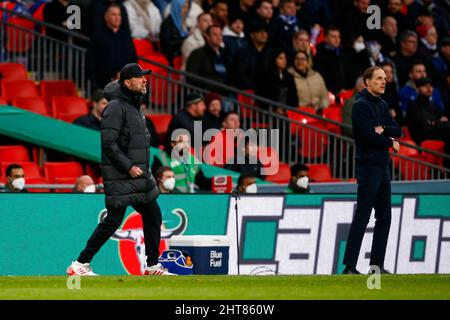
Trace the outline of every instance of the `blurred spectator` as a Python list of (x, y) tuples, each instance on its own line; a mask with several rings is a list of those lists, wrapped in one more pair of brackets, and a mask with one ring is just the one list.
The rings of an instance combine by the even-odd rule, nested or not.
[(242, 174), (251, 175), (257, 178), (264, 179), (263, 172), (263, 168), (262, 164), (258, 158), (258, 145), (246, 138), (245, 141), (241, 141), (237, 143), (237, 145), (233, 163), (228, 163), (223, 167), (226, 169), (241, 173)]
[(414, 25), (414, 20), (411, 19), (408, 15), (401, 11), (403, 6), (402, 0), (388, 0), (386, 9), (383, 17), (390, 16), (394, 18), (396, 20), (398, 28), (399, 33), (401, 33), (406, 30), (408, 29), (412, 29)]
[(249, 25), (245, 25), (245, 31), (247, 35), (249, 32), (250, 25), (254, 24), (260, 24), (265, 25), (268, 31), (269, 39), (269, 43), (273, 42), (274, 34), (273, 24), (274, 18), (274, 11), (272, 2), (269, 0), (263, 0), (255, 2), (254, 10), (252, 14), (251, 20)]
[(233, 81), (236, 87), (242, 90), (255, 90), (256, 94), (260, 94), (264, 88), (263, 84), (271, 63), (271, 58), (273, 55), (273, 49), (267, 46), (268, 36), (267, 27), (262, 24), (252, 24), (249, 31), (251, 40), (248, 45), (248, 46), (239, 51), (235, 59), (232, 64), (233, 68)]
[(127, 11), (126, 10), (123, 4), (124, 0), (96, 0), (91, 2), (88, 8), (88, 24), (86, 32), (87, 35), (92, 36), (99, 32), (103, 29), (104, 21), (104, 17), (107, 10), (111, 5), (115, 5), (120, 8), (121, 22), (121, 29), (130, 34), (130, 29)]
[(233, 111), (229, 111), (223, 115), (222, 122), (222, 128), (225, 129), (239, 129), (241, 128), (240, 124), (240, 120), (239, 115), (237, 112)]
[(397, 37), (398, 33), (398, 29), (397, 22), (394, 17), (388, 16), (383, 19), (381, 32), (378, 40), (381, 46), (381, 52), (388, 57), (392, 57), (396, 55), (398, 48)]
[(311, 68), (312, 66), (313, 68), (313, 59), (312, 61), (313, 54), (310, 43), (310, 37), (307, 31), (302, 29), (300, 30), (294, 34), (292, 41), (293, 49), (290, 53), (289, 60), (289, 65), (292, 65), (296, 54), (298, 51), (302, 51), (306, 53), (308, 56), (308, 62)]
[(407, 114), (407, 123), (409, 131), (413, 139), (418, 145), (425, 140), (444, 140), (448, 148), (450, 133), (450, 126), (448, 121), (448, 117), (444, 115), (443, 111), (434, 103), (432, 98), (433, 88), (430, 78), (422, 78), (416, 81), (416, 85), (419, 93), (417, 98), (410, 104)]
[[(420, 62), (416, 62), (412, 64), (409, 74), (409, 79), (407, 83), (401, 88), (399, 92), (400, 100), (400, 108), (404, 116), (406, 116), (407, 111), (411, 102), (411, 101), (415, 100), (418, 94), (417, 89), (415, 85), (415, 81), (428, 76), (427, 71), (424, 64)], [(444, 111), (444, 107), (442, 99), (438, 90), (434, 89), (432, 94), (432, 98), (437, 107)]]
[(285, 193), (292, 193), (299, 194), (310, 193), (308, 173), (309, 169), (306, 165), (299, 163), (295, 163), (291, 168), (291, 177), (288, 186), (285, 190)]
[[(53, 0), (46, 4), (43, 10), (43, 16), (45, 22), (49, 23), (61, 28), (67, 29), (67, 21), (70, 15), (67, 11), (67, 7), (68, 7), (74, 3), (69, 0)], [(46, 36), (57, 39), (65, 42), (68, 40), (68, 36), (64, 33), (50, 28), (46, 28)]]
[(419, 43), (419, 51), (422, 55), (427, 57), (429, 59), (436, 57), (438, 53), (437, 46), (438, 40), (438, 36), (435, 26), (430, 26), (422, 25), (415, 28), (420, 38)]
[(367, 9), (370, 4), (370, 0), (354, 0), (352, 7), (351, 5), (348, 14), (347, 12), (346, 18), (343, 22), (341, 30), (342, 34), (342, 40), (344, 45), (350, 45), (352, 40), (356, 36), (360, 34), (367, 40), (373, 39), (373, 31), (367, 28), (367, 21), (370, 16), (371, 15), (367, 13)]
[(151, 0), (128, 0), (124, 2), (124, 7), (126, 8), (128, 16), (132, 38), (137, 39), (148, 39), (150, 42), (155, 43), (159, 40), (160, 29), (162, 21), (162, 17), (158, 9), (155, 5)]
[(203, 95), (193, 92), (188, 95), (185, 100), (186, 107), (181, 110), (178, 114), (176, 114), (170, 123), (168, 128), (166, 144), (166, 151), (169, 151), (171, 149), (170, 145), (172, 141), (172, 133), (177, 129), (185, 129), (189, 132), (191, 141), (195, 140), (194, 133), (194, 121), (201, 121), (204, 115), (206, 107), (205, 105)]
[(309, 0), (301, 0), (296, 2), (302, 3), (302, 7), (304, 8), (305, 12), (309, 17), (310, 23), (312, 25), (318, 24), (326, 28), (333, 24), (333, 18), (331, 12), (329, 2), (331, 1), (325, 0), (317, 0), (313, 1)]
[[(186, 16), (186, 21), (185, 21), (187, 29), (189, 30), (193, 30), (197, 25), (197, 21), (198, 15), (200, 15), (203, 11), (200, 5), (194, 0), (187, 0), (189, 3), (189, 9)], [(166, 7), (164, 11), (163, 17), (166, 18), (171, 14), (171, 9), (173, 1), (173, 0), (166, 6)]]
[(399, 84), (402, 87), (408, 80), (408, 74), (413, 63), (417, 61), (420, 61), (427, 65), (428, 70), (428, 65), (424, 58), (418, 53), (418, 38), (415, 32), (410, 30), (406, 30), (399, 36), (400, 49), (396, 56), (393, 57), (397, 73)]
[(387, 102), (391, 115), (400, 126), (404, 126), (404, 119), (402, 113), (400, 109), (400, 100), (398, 90), (398, 86), (394, 78), (394, 71), (393, 64), (389, 62), (385, 62), (380, 65), (385, 73), (386, 75), (386, 80), (385, 93), (380, 97)]
[(236, 192), (241, 193), (246, 193), (250, 194), (253, 193), (257, 193), (257, 191), (256, 178), (253, 176), (249, 174), (241, 174), (238, 179), (237, 184)]
[(96, 188), (93, 179), (88, 175), (83, 175), (79, 177), (78, 177), (72, 190), (73, 193), (94, 193), (96, 192)]
[(309, 106), (314, 108), (317, 110), (327, 108), (329, 104), (328, 91), (323, 78), (319, 73), (312, 69), (308, 61), (308, 56), (306, 52), (302, 51), (298, 51), (295, 56), (293, 66), (289, 68), (289, 71), (292, 75), (294, 79), (298, 97), (298, 106)]
[(324, 78), (327, 89), (336, 95), (342, 90), (352, 88), (355, 80), (349, 72), (348, 73), (350, 63), (348, 55), (343, 52), (341, 48), (341, 38), (339, 29), (335, 27), (330, 27), (325, 32), (325, 42), (318, 45), (317, 48), (317, 53), (314, 59), (314, 67)]
[(205, 98), (206, 111), (203, 120), (203, 130), (204, 132), (209, 129), (222, 129), (222, 100), (220, 96), (216, 93), (209, 93)]
[(434, 69), (436, 73), (436, 85), (439, 86), (440, 90), (443, 95), (445, 105), (450, 105), (448, 79), (450, 75), (450, 37), (447, 37), (440, 42), (439, 47), (438, 55), (433, 59), (433, 63)]
[(118, 76), (120, 69), (128, 63), (136, 62), (137, 59), (136, 54), (129, 31), (122, 28), (122, 20), (120, 6), (113, 4), (106, 10), (104, 18), (105, 23), (91, 39), (89, 48), (87, 53), (87, 57), (89, 70), (89, 76), (94, 82), (92, 86), (94, 90), (101, 89), (113, 79)]
[(257, 0), (228, 0), (228, 19), (233, 18), (234, 15), (238, 16), (242, 18), (244, 22), (244, 26), (250, 25), (252, 16), (252, 9), (256, 1)]
[(155, 5), (158, 9), (161, 15), (162, 17), (168, 4), (170, 4), (171, 0), (151, 0), (153, 1)]
[[(351, 117), (353, 106), (355, 102), (357, 96), (365, 87), (364, 81), (362, 76), (361, 76), (357, 78), (353, 94), (350, 98), (346, 100), (343, 107), (342, 108), (342, 122), (345, 124), (352, 126), (352, 119)], [(345, 136), (352, 137), (353, 135), (352, 128), (343, 128), (343, 133)]]
[(183, 42), (187, 37), (189, 33), (189, 29), (187, 26), (186, 20), (190, 7), (190, 0), (174, 0), (171, 2), (170, 13), (163, 21), (160, 32), (160, 44), (161, 50), (171, 64), (173, 65), (173, 59), (176, 57), (181, 55), (181, 49)]
[(244, 24), (242, 18), (238, 17), (239, 16), (235, 16), (229, 20), (229, 25), (225, 26), (223, 30), (223, 40), (226, 49), (229, 55), (230, 61), (233, 61), (237, 53), (248, 45), (247, 40), (244, 33)]
[(176, 183), (175, 175), (173, 171), (170, 167), (166, 166), (160, 166), (156, 171), (154, 175), (156, 179), (159, 191), (164, 194), (175, 193), (180, 193), (180, 190), (175, 187)]
[(306, 29), (306, 26), (298, 19), (297, 15), (297, 11), (295, 0), (281, 0), (279, 8), (280, 10), (279, 14), (274, 18), (273, 25), (273, 39), (271, 39), (274, 46), (282, 48), (288, 52), (292, 50), (292, 40), (295, 33), (301, 29)]
[[(295, 82), (292, 74), (287, 71), (287, 56), (285, 51), (278, 49), (273, 56), (271, 65), (265, 79), (265, 87), (262, 92), (262, 96), (270, 100), (274, 101), (293, 107), (297, 107), (299, 104), (299, 99)], [(283, 114), (284, 107), (279, 109), (276, 105), (273, 111)]]
[(229, 13), (228, 6), (228, 2), (225, 0), (219, 0), (214, 2), (210, 11), (211, 14), (213, 18), (213, 23), (218, 25), (222, 27), (223, 29), (228, 23), (228, 11)]
[(0, 189), (0, 192), (28, 192), (28, 190), (24, 188), (25, 184), (25, 173), (22, 166), (21, 166), (17, 164), (12, 164), (7, 167), (6, 172), (7, 183), (5, 185), (3, 189)]
[(208, 28), (213, 25), (212, 17), (210, 13), (204, 12), (199, 15), (197, 19), (198, 19), (197, 26), (193, 31), (183, 42), (181, 49), (183, 60), (182, 70), (185, 70), (187, 61), (191, 53), (196, 49), (203, 47), (205, 44), (206, 33)]
[(416, 1), (408, 7), (408, 12), (412, 18), (411, 20), (414, 21), (422, 14), (426, 14), (430, 15), (433, 19), (438, 33), (441, 37), (447, 37), (450, 29), (450, 14), (448, 10), (448, 1), (447, 4), (447, 8), (443, 7), (438, 1), (432, 0), (419, 0), (421, 1)]
[(92, 98), (93, 106), (91, 110), (87, 115), (81, 116), (74, 120), (74, 124), (95, 130), (100, 132), (100, 123), (102, 114), (108, 103), (104, 95), (103, 90), (99, 89), (94, 92)]
[[(224, 49), (221, 46), (223, 40), (222, 31), (220, 26), (214, 25), (209, 27), (206, 32), (206, 44), (202, 47), (197, 49), (192, 52), (187, 61), (186, 67), (186, 71), (213, 81), (224, 84), (227, 83), (228, 75), (229, 61)], [(187, 82), (193, 85), (215, 92), (222, 92), (224, 90), (212, 84), (198, 81), (191, 77), (187, 77)]]

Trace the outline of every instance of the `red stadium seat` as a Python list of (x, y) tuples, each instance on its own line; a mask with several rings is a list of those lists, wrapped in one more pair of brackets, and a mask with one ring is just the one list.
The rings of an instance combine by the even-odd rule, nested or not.
[(63, 97), (57, 96), (53, 97), (52, 104), (52, 115), (56, 118), (68, 122), (73, 122), (77, 118), (88, 113), (89, 109), (85, 99), (78, 97)]
[(7, 80), (26, 80), (28, 79), (27, 72), (24, 65), (19, 63), (0, 63), (0, 79)]
[[(329, 139), (327, 134), (321, 132), (311, 128), (304, 127), (304, 129), (300, 131), (300, 141), (301, 145), (299, 149), (299, 154), (309, 159), (315, 159), (321, 157), (326, 153), (328, 145)], [(318, 122), (310, 123), (310, 125), (317, 129), (326, 130), (326, 126)]]
[(284, 163), (279, 163), (279, 168), (278, 172), (274, 175), (267, 175), (265, 180), (271, 182), (275, 183), (284, 184), (289, 183), (290, 177), (291, 177), (290, 172), (290, 167), (288, 164)]
[(155, 53), (153, 46), (150, 41), (149, 41), (145, 39), (133, 39), (133, 42), (137, 56), (141, 56), (150, 55), (153, 53)]
[[(245, 96), (247, 95), (238, 94), (237, 97), (239, 103), (240, 115), (241, 117), (246, 118), (253, 118), (257, 115), (256, 110), (250, 108), (247, 106), (256, 106), (256, 104), (253, 98), (251, 97)], [(251, 94), (255, 94), (255, 90), (245, 90), (245, 92)]]
[(8, 103), (6, 99), (2, 97), (0, 97), (0, 105), (8, 105)]
[[(422, 142), (420, 146), (425, 149), (429, 149), (437, 152), (444, 153), (445, 142), (440, 140), (426, 140)], [(443, 165), (443, 158), (423, 151), (422, 155), (425, 161), (441, 166)]]
[[(342, 109), (339, 107), (329, 107), (323, 110), (323, 116), (324, 118), (336, 121), (342, 123)], [(339, 134), (341, 133), (341, 127), (338, 125), (333, 124), (329, 123), (326, 123), (327, 130), (334, 133)]]
[[(287, 115), (289, 119), (299, 121), (297, 122), (304, 123), (309, 123), (309, 124), (317, 122), (318, 120), (314, 118), (308, 116), (294, 111), (287, 111)], [(301, 134), (301, 133), (303, 126), (300, 125), (296, 123), (292, 122), (291, 125), (291, 133), (292, 135), (297, 134)], [(307, 113), (316, 114), (316, 110), (314, 108), (310, 107), (303, 106), (301, 107), (296, 108)]]
[[(34, 38), (33, 33), (35, 24), (31, 21), (18, 17), (11, 17), (8, 21), (9, 24), (14, 26), (6, 26), (6, 47), (7, 51), (12, 52), (20, 53), (27, 52), (31, 48)], [(29, 29), (26, 31), (20, 29), (22, 29)]]
[(28, 182), (28, 179), (33, 178), (44, 178), (39, 167), (35, 162), (23, 161), (16, 161), (12, 162), (1, 162), (0, 164), (2, 176), (6, 177), (6, 168), (12, 164), (17, 164), (23, 167), (25, 175), (25, 178)]
[(37, 87), (33, 81), (29, 80), (4, 80), (1, 82), (2, 92), (2, 96), (10, 103), (12, 102), (13, 98), (18, 97), (35, 97), (39, 96), (39, 92)]
[[(408, 157), (415, 157), (419, 156), (418, 150), (413, 148), (408, 147), (401, 145), (400, 147), (400, 151), (397, 153), (400, 155)], [(398, 167), (398, 162), (399, 164), (400, 157), (396, 157), (394, 153), (394, 155), (393, 158), (395, 167)], [(416, 145), (414, 141), (413, 140), (401, 139), (401, 141), (415, 146)]]
[(29, 152), (28, 152), (27, 148), (21, 145), (13, 145), (11, 146), (0, 146), (0, 162), (11, 162), (20, 161), (29, 162), (30, 160)]
[(339, 99), (340, 101), (340, 105), (344, 105), (346, 100), (350, 99), (353, 95), (354, 93), (354, 89), (350, 89), (348, 90), (342, 91), (342, 92), (338, 94)]
[(326, 164), (308, 164), (309, 172), (308, 170), (308, 175), (311, 180), (315, 182), (328, 182), (339, 181), (339, 179), (334, 179), (332, 175), (330, 167)]
[(44, 99), (46, 104), (50, 106), (52, 102), (52, 98), (55, 96), (66, 96), (77, 97), (78, 95), (76, 86), (74, 82), (70, 80), (51, 80), (53, 81), (46, 80), (42, 80), (40, 84), (41, 90), (41, 94)]
[(149, 118), (153, 123), (155, 127), (155, 130), (161, 142), (165, 141), (169, 125), (173, 117), (172, 115), (168, 114), (147, 114), (147, 118)]
[(403, 126), (402, 129), (402, 139), (411, 140), (412, 140), (412, 139), (411, 135), (407, 126)]
[[(48, 181), (44, 178), (40, 177), (32, 178), (28, 178), (26, 175), (25, 180), (26, 178), (26, 183), (25, 188), (30, 192), (36, 193), (37, 192), (51, 192), (51, 190), (49, 189), (33, 188), (29, 188), (29, 185), (46, 184), (48, 184)], [(25, 174), (27, 175), (26, 171)]]
[(50, 116), (50, 113), (48, 108), (43, 98), (39, 97), (17, 97), (13, 99), (12, 104), (15, 106), (28, 111), (40, 114), (46, 116)]
[(56, 183), (56, 178), (60, 179), (61, 178), (70, 178), (70, 181), (75, 181), (75, 179), (84, 174), (83, 172), (83, 168), (81, 164), (77, 162), (72, 161), (70, 162), (44, 162), (44, 170), (45, 176), (50, 183)]

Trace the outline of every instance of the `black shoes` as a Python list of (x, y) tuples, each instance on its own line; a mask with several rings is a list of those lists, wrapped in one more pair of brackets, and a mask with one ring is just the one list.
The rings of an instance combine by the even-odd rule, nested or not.
[(343, 272), (342, 274), (362, 274), (354, 267), (346, 268), (348, 267), (346, 267)]

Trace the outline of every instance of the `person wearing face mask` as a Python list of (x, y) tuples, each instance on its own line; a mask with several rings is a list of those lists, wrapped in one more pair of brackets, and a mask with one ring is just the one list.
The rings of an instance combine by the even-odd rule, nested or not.
[(163, 166), (158, 168), (155, 172), (155, 177), (157, 181), (158, 186), (160, 193), (166, 193), (164, 194), (175, 193), (180, 193), (179, 189), (175, 188), (176, 183), (174, 171), (169, 167), (165, 166)]
[(253, 175), (245, 174), (241, 174), (238, 179), (238, 183), (237, 188), (234, 192), (241, 193), (245, 193), (250, 194), (257, 193), (257, 190), (256, 179)]
[(299, 194), (310, 193), (308, 173), (309, 169), (306, 165), (299, 163), (295, 163), (291, 168), (291, 178), (289, 182), (288, 186), (285, 190), (285, 193), (292, 193)]
[(74, 186), (73, 191), (75, 193), (94, 193), (96, 192), (96, 188), (93, 179), (88, 175), (83, 175), (79, 177), (78, 177)]
[(7, 183), (4, 187), (4, 188), (0, 190), (0, 192), (28, 192), (28, 190), (24, 188), (25, 184), (25, 174), (23, 169), (21, 165), (15, 164), (11, 164), (6, 168)]

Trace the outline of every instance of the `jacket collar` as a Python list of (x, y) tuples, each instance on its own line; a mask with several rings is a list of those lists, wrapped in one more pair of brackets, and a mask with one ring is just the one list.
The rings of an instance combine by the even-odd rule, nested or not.
[(367, 98), (368, 100), (376, 103), (382, 101), (381, 97), (377, 97), (372, 95), (367, 89), (368, 88), (364, 88), (359, 94)]

